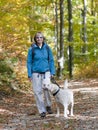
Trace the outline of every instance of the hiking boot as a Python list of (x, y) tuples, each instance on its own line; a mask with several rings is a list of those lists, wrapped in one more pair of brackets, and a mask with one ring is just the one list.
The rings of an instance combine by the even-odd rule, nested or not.
[(48, 114), (52, 114), (53, 113), (50, 106), (47, 106), (46, 109), (48, 113)]
[(41, 118), (42, 118), (46, 117), (46, 113), (44, 112), (40, 114)]

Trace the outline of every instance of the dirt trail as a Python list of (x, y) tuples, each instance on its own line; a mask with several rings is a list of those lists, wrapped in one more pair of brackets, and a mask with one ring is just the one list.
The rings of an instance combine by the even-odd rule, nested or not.
[(65, 119), (62, 114), (63, 114), (63, 109), (61, 106), (61, 113), (62, 113), (59, 118), (57, 118), (55, 117), (56, 111), (56, 105), (54, 99), (53, 100), (53, 113), (55, 114), (47, 115), (48, 116), (44, 119), (42, 119), (40, 118), (36, 108), (36, 104), (35, 103), (33, 94), (31, 93), (13, 95), (13, 98), (12, 96), (2, 97), (2, 99), (0, 99), (0, 130), (98, 130), (98, 79), (94, 79), (90, 80), (91, 79), (87, 80), (75, 81), (70, 81), (69, 84), (69, 88), (73, 90), (74, 92), (74, 98), (75, 102), (74, 109), (74, 117), (68, 117), (68, 119)]

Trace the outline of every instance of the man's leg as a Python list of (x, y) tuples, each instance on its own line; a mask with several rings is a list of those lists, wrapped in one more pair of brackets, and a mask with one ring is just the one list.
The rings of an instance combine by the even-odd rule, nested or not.
[(33, 81), (32, 82), (34, 94), (36, 102), (37, 107), (40, 114), (45, 113), (46, 113), (46, 110), (44, 102), (43, 95), (42, 83), (42, 79), (41, 74), (35, 73), (33, 73)]

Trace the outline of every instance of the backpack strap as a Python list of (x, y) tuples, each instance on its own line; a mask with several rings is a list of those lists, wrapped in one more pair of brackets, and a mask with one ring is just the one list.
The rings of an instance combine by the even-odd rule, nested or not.
[(48, 54), (48, 62), (49, 60), (49, 47), (46, 43), (46, 47)]
[(32, 60), (34, 56), (34, 44), (33, 43), (31, 44), (32, 50)]

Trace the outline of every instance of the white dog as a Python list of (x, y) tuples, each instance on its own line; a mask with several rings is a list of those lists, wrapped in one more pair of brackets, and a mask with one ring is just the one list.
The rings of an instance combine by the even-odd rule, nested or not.
[[(46, 88), (50, 90), (53, 95), (54, 96), (55, 96), (57, 103), (59, 103), (61, 103), (64, 107), (64, 117), (66, 117), (67, 119), (68, 115), (69, 114), (71, 115), (69, 116), (73, 116), (73, 109), (74, 103), (73, 92), (69, 89), (68, 88), (68, 82), (66, 79), (64, 85), (64, 89), (62, 89), (56, 84), (54, 84), (50, 82), (50, 79), (44, 79), (43, 82), (43, 88)], [(57, 105), (57, 113), (56, 117), (59, 117), (60, 113), (60, 110), (58, 109), (60, 109), (58, 104)], [(70, 114), (68, 108), (69, 106), (70, 105), (71, 105), (70, 112)]]

